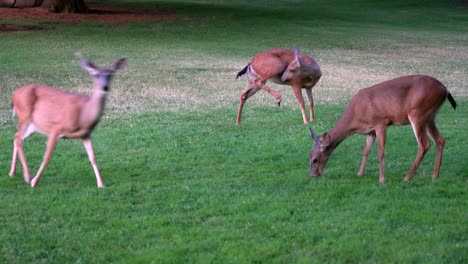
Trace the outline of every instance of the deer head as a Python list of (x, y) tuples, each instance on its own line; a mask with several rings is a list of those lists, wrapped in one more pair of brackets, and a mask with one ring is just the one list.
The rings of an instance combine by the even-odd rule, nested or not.
[(297, 76), (315, 76), (315, 75), (317, 71), (317, 66), (308, 64), (303, 61), (300, 54), (299, 49), (296, 45), (293, 49), (293, 51), (295, 56), (294, 60), (291, 61), (286, 69), (283, 73), (281, 79), (284, 83), (285, 82)]
[(75, 57), (76, 57), (81, 67), (88, 72), (91, 76), (93, 80), (93, 85), (94, 89), (105, 93), (108, 92), (110, 83), (113, 75), (117, 71), (122, 69), (126, 66), (128, 58), (124, 57), (114, 62), (110, 67), (106, 68), (101, 68), (95, 65), (88, 59), (84, 57), (79, 53), (75, 53)]
[(309, 155), (310, 161), (310, 177), (319, 177), (322, 173), (329, 158), (332, 151), (333, 151), (330, 144), (330, 137), (328, 133), (325, 133), (320, 139), (311, 128), (309, 128), (312, 140), (314, 141), (314, 145)]

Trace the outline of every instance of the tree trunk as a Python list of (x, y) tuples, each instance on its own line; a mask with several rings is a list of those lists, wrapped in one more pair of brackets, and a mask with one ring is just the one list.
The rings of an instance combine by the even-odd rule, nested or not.
[(44, 0), (35, 2), (43, 2), (40, 6), (49, 10), (49, 12), (60, 13), (58, 12), (73, 13), (86, 13), (88, 12), (88, 8), (86, 4), (85, 5), (84, 0)]
[(28, 7), (37, 7), (39, 6), (46, 9), (50, 12), (58, 13), (62, 12), (69, 13), (88, 13), (88, 8), (84, 1), (85, 0), (0, 0), (0, 7), (9, 7), (13, 8), (15, 7), (19, 8), (19, 7), (23, 8)]

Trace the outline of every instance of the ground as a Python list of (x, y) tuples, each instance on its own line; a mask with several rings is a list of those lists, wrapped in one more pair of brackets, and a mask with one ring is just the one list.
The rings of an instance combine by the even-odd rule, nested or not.
[[(61, 21), (61, 22), (74, 23), (93, 21), (115, 24), (123, 24), (133, 22), (158, 21), (170, 19), (174, 19), (177, 15), (174, 13), (169, 11), (153, 10), (147, 10), (132, 8), (117, 7), (99, 4), (88, 4), (89, 9), (89, 13), (83, 14), (55, 13), (50, 13), (45, 9), (39, 7), (33, 8), (0, 8), (0, 14), (3, 19), (27, 19), (36, 20), (34, 19)], [(0, 33), (9, 33), (19, 31), (43, 29), (38, 26), (26, 26), (0, 22)]]

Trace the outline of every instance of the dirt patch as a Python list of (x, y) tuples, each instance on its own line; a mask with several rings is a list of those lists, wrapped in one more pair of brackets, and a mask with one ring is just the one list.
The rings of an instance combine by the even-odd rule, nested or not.
[[(82, 14), (62, 13), (51, 13), (44, 9), (39, 7), (31, 8), (0, 8), (0, 18), (7, 19), (45, 20), (50, 20), (64, 22), (75, 23), (93, 21), (114, 24), (123, 24), (133, 22), (162, 21), (175, 19), (178, 17), (174, 12), (163, 10), (150, 10), (135, 8), (118, 7), (99, 4), (88, 4), (89, 9), (89, 13)], [(9, 24), (4, 24), (0, 28), (0, 32), (13, 32), (9, 30), (13, 27)]]
[(8, 33), (22, 31), (37, 30), (41, 30), (45, 28), (38, 26), (30, 26), (11, 24), (0, 24), (0, 33)]

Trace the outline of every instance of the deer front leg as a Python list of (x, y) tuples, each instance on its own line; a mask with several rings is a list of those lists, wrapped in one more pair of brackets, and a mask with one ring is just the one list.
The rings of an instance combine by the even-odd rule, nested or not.
[(315, 118), (314, 117), (314, 111), (313, 109), (314, 105), (312, 93), (312, 89), (310, 88), (311, 89), (306, 89), (306, 94), (308, 99), (309, 105), (310, 118), (310, 122), (313, 122)]
[(282, 97), (281, 94), (272, 89), (265, 85), (265, 81), (262, 81), (258, 79), (254, 81), (254, 82), (257, 87), (259, 87), (272, 95), (276, 98), (276, 103), (277, 101), (278, 106), (280, 106), (282, 101)]
[(304, 101), (302, 95), (302, 90), (300, 86), (294, 85), (293, 88), (295, 96), (300, 107), (303, 119), (304, 124), (308, 124), (308, 120), (305, 111)]
[(358, 174), (358, 176), (363, 176), (366, 164), (368, 157), (368, 155), (376, 138), (375, 133), (374, 133), (367, 135), (366, 143), (364, 147), (363, 155), (362, 160)]
[(32, 180), (31, 183), (31, 187), (35, 187), (38, 183), (43, 172), (50, 159), (56, 144), (58, 137), (56, 134), (50, 134), (49, 137), (47, 144), (47, 148), (43, 158), (43, 160), (39, 169), (36, 175)]
[(240, 125), (241, 121), (241, 117), (243, 109), (243, 106), (247, 99), (254, 95), (260, 88), (255, 85), (253, 81), (250, 81), (249, 84), (249, 88), (241, 94), (240, 98), (239, 107), (238, 107), (236, 123), (238, 125)]
[(96, 176), (97, 184), (98, 188), (102, 188), (104, 187), (97, 165), (95, 158), (94, 152), (92, 147), (92, 143), (90, 138), (85, 138), (83, 141), (84, 146), (86, 150), (90, 161)]

